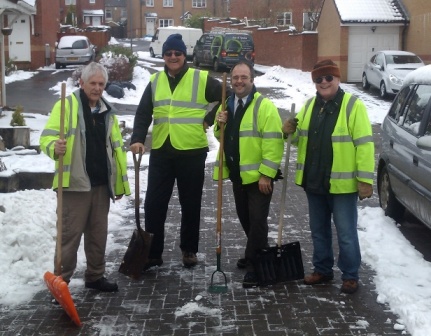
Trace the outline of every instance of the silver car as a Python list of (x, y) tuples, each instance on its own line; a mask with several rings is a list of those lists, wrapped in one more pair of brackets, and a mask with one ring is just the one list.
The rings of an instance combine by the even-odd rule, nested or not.
[(395, 98), (387, 115), (382, 124), (382, 146), (378, 164), (377, 181), (380, 204), (386, 214), (396, 220), (400, 221), (406, 209), (431, 229), (431, 65), (427, 65), (412, 72), (405, 78), (402, 88)]
[(364, 66), (362, 77), (362, 86), (366, 91), (371, 86), (379, 89), (379, 95), (383, 98), (389, 95), (394, 95), (398, 93), (403, 83), (405, 76), (412, 71), (424, 65), (423, 61), (416, 55), (410, 52), (390, 50), (378, 51)]
[(76, 35), (71, 35), (69, 36), (62, 36), (59, 41), (56, 47), (55, 59), (55, 63), (56, 69), (64, 68), (68, 65), (78, 65), (87, 64), (95, 59), (96, 52), (96, 48), (90, 41), (86, 36)]

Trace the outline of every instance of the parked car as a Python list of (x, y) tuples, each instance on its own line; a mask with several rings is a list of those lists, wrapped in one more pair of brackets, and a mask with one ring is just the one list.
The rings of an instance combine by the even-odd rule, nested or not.
[(245, 60), (254, 65), (255, 53), (254, 48), (254, 44), (252, 36), (249, 32), (245, 32), (231, 30), (227, 31), (212, 31), (209, 33), (204, 33), (197, 42), (193, 54), (193, 64), (196, 66), (203, 65), (212, 66), (215, 72), (219, 71), (223, 68), (230, 68), (238, 62), (242, 60)]
[(86, 36), (76, 35), (62, 36), (56, 46), (55, 59), (55, 63), (56, 69), (64, 68), (68, 65), (78, 65), (87, 64), (95, 59), (96, 53), (96, 48), (90, 41)]
[(404, 51), (384, 50), (376, 53), (364, 66), (362, 77), (362, 87), (367, 90), (371, 86), (379, 89), (379, 93), (382, 98), (398, 93), (403, 83), (405, 76), (410, 72), (420, 67), (424, 66), (424, 62), (419, 57), (413, 53)]
[(377, 182), (380, 205), (387, 215), (399, 222), (406, 209), (431, 229), (431, 85), (431, 64), (412, 71), (405, 79), (401, 90), (395, 98), (387, 115), (382, 124), (382, 143), (377, 172)]

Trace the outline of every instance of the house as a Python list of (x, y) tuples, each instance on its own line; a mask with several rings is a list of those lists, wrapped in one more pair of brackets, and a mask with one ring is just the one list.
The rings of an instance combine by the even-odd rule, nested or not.
[(60, 4), (60, 22), (67, 23), (80, 28), (84, 28), (90, 26), (99, 26), (105, 24), (105, 0), (59, 0)]
[(250, 24), (258, 24), (262, 26), (275, 26), (281, 29), (289, 28), (298, 32), (315, 30), (317, 23), (319, 13), (324, 0), (238, 0), (230, 0), (229, 5), (229, 10), (227, 16), (231, 18), (235, 18), (243, 20), (247, 19)]
[(342, 75), (341, 80), (345, 82), (360, 82), (362, 77), (362, 70), (365, 63), (377, 51), (386, 49), (411, 51), (423, 58), (425, 62), (431, 62), (431, 53), (428, 47), (431, 41), (431, 36), (429, 32), (431, 20), (431, 2), (418, 0), (324, 0), (317, 28), (318, 34), (318, 60), (330, 58), (339, 64)]
[(128, 22), (128, 36), (133, 38), (140, 37), (148, 34), (153, 35), (158, 27), (173, 26), (179, 26), (184, 25), (185, 19), (193, 15), (204, 16), (221, 16), (223, 7), (221, 4), (223, 2), (218, 0), (219, 4), (214, 0), (127, 0), (127, 12), (129, 13)]
[[(31, 23), (36, 13), (36, 9), (34, 5), (34, 0), (23, 1), (13, 0), (0, 0), (0, 29), (1, 33), (0, 40), (0, 62), (1, 66), (0, 83), (1, 92), (0, 97), (0, 106), (6, 106), (5, 67), (8, 60), (11, 59), (24, 62), (31, 62), (31, 41), (35, 26)], [(33, 26), (33, 31), (29, 30)], [(9, 56), (6, 58), (6, 53)]]

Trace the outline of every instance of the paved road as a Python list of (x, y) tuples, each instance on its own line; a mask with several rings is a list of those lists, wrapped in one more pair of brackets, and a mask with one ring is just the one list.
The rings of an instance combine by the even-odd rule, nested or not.
[[(213, 335), (290, 335), (305, 336), (328, 335), (401, 335), (392, 328), (397, 318), (387, 306), (378, 304), (373, 281), (374, 272), (364, 264), (361, 269), (360, 289), (355, 295), (340, 294), (340, 273), (336, 271), (334, 281), (330, 284), (311, 287), (303, 285), (300, 280), (265, 288), (244, 290), (241, 285), (244, 272), (236, 268), (236, 262), (243, 254), (245, 239), (235, 214), (233, 197), (230, 184), (226, 183), (223, 189), (223, 232), (222, 269), (228, 277), (228, 292), (224, 294), (209, 294), (208, 287), (216, 264), (215, 233), (217, 189), (211, 177), (213, 166), (206, 167), (206, 176), (203, 198), (200, 251), (198, 255), (199, 263), (194, 269), (184, 269), (181, 264), (178, 236), (179, 213), (178, 194), (174, 192), (167, 219), (164, 266), (149, 271), (138, 281), (133, 281), (115, 271), (107, 276), (119, 282), (120, 292), (101, 294), (75, 286), (71, 292), (84, 326), (76, 329), (62, 309), (50, 304), (50, 295), (46, 290), (39, 293), (29, 302), (12, 310), (0, 308), (0, 336), (31, 335)], [(310, 270), (312, 246), (309, 230), (305, 195), (301, 189), (289, 183), (286, 204), (286, 215), (283, 242), (300, 241), (306, 273)], [(37, 78), (14, 85), (9, 83), (10, 101), (19, 101), (23, 105), (43, 111), (54, 102), (42, 99), (45, 90), (68, 73), (58, 74), (40, 74), (43, 78)], [(404, 222), (401, 230), (423, 249), (429, 249), (429, 240), (416, 238), (415, 233), (430, 238), (430, 232), (410, 217)], [(276, 232), (277, 228), (281, 185), (277, 183), (270, 215), (271, 232)], [(115, 241), (127, 247), (134, 223), (134, 217), (125, 218), (124, 232), (118, 234)], [(120, 265), (123, 254), (114, 252), (107, 256), (109, 265)], [(372, 197), (361, 205), (378, 206), (378, 199), (375, 193)], [(375, 125), (374, 130), (377, 150), (380, 145), (379, 127)], [(10, 86), (17, 88), (25, 86), (27, 90), (11, 91)], [(76, 278), (82, 278), (82, 274), (76, 274)], [(289, 174), (293, 175), (292, 163)]]

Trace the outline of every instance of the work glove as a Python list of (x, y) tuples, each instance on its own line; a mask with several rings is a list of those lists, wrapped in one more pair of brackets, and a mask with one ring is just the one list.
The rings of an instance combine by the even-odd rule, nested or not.
[(286, 120), (283, 125), (282, 130), (284, 134), (291, 134), (295, 133), (297, 127), (298, 121), (298, 119), (294, 118), (290, 118)]
[(370, 198), (371, 197), (373, 193), (373, 189), (371, 184), (359, 181), (358, 184), (358, 191), (359, 199), (362, 200), (366, 198)]

